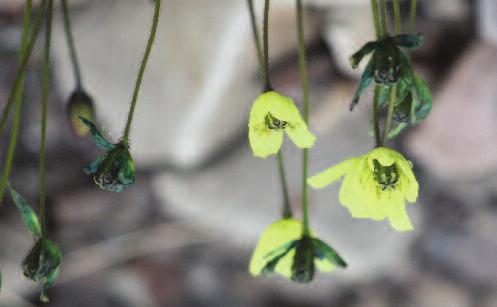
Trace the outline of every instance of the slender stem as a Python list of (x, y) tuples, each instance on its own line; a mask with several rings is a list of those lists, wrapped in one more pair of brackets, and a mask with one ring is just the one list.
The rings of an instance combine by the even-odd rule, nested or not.
[(143, 77), (155, 38), (159, 19), (161, 4), (161, 0), (155, 0), (155, 10), (153, 18), (153, 21), (149, 37), (144, 56), (142, 60), (138, 75), (136, 81), (134, 91), (130, 108), (128, 115), (125, 131), (122, 139), (124, 143), (128, 142), (129, 135), (134, 112), (136, 105), (139, 93), (143, 79)]
[[(260, 79), (262, 83), (266, 78), (265, 63), (266, 61), (264, 57), (265, 56), (260, 43), (260, 38), (253, 4), (253, 0), (247, 0), (248, 6), (249, 8), (254, 41), (257, 51), (259, 65), (259, 69)], [(284, 162), (284, 158), (283, 154), (280, 149), (277, 155), (278, 165), (278, 169), (280, 181), (281, 188), (283, 196), (283, 201), (282, 214), (283, 218), (290, 218), (293, 216), (292, 211), (290, 205), (289, 195)]]
[(280, 179), (281, 188), (283, 196), (283, 200), (282, 213), (283, 218), (290, 218), (293, 216), (292, 211), (290, 205), (289, 195), (287, 183), (286, 179), (286, 175), (284, 163), (284, 158), (282, 153), (280, 149), (277, 155), (278, 164), (278, 168)]
[[(22, 104), (24, 85), (24, 73), (16, 90), (16, 94), (14, 100), (14, 104), (15, 108), (11, 134), (4, 166), (5, 165), (0, 183), (0, 201), (3, 197), (3, 195), (12, 167), (14, 155), (17, 143), (21, 116)], [(32, 0), (26, 0), (23, 15), (23, 28), (20, 52), (20, 62), (26, 54), (29, 41), (29, 35), (31, 19)]]
[(381, 18), (382, 33), (382, 37), (384, 37), (388, 36), (388, 23), (387, 25), (388, 12), (386, 2), (386, 0), (380, 0), (380, 4), (381, 8), (380, 12)]
[(381, 145), (381, 135), (379, 119), (379, 103), (380, 87), (382, 86), (376, 85), (375, 88), (374, 92), (373, 113), (374, 130), (375, 136), (375, 141), (376, 147), (380, 147)]
[(265, 0), (264, 12), (263, 29), (263, 40), (264, 50), (263, 48), (264, 56), (264, 92), (270, 91), (272, 90), (271, 81), (270, 83), (269, 64), (269, 41), (268, 37), (269, 33), (268, 34), (269, 22), (269, 16), (270, 0)]
[(395, 102), (397, 97), (397, 85), (392, 85), (391, 87), (388, 105), (387, 114), (386, 120), (383, 132), (383, 136), (381, 144), (381, 146), (383, 146), (388, 138), (388, 136), (390, 129), (392, 120), (394, 105)]
[(379, 38), (383, 37), (383, 33), (380, 19), (381, 20), (379, 12), (377, 0), (371, 0), (371, 6), (372, 14), (374, 25), (376, 38), (379, 39)]
[(38, 13), (33, 27), (32, 32), (28, 45), (27, 50), (22, 59), (15, 77), (13, 86), (12, 87), (5, 107), (2, 116), (0, 120), (0, 135), (5, 127), (11, 109), (14, 103), (15, 98), (17, 91), (17, 89), (20, 85), (22, 80), (30, 57), (34, 48), (35, 43), (40, 30), (43, 19), (44, 12), (43, 8), (45, 8), (48, 0), (42, 0), (40, 5), (40, 9)]
[(253, 0), (247, 0), (250, 16), (251, 24), (253, 35), (254, 43), (255, 43), (258, 60), (259, 68), (259, 76), (261, 81), (265, 80), (264, 65), (264, 57), (260, 40), (259, 30), (257, 26), (256, 16), (255, 13), (254, 9)]
[(46, 133), (47, 119), (48, 103), (50, 80), (50, 60), (51, 38), (52, 26), (53, 4), (53, 0), (48, 0), (46, 12), (46, 26), (45, 41), (43, 61), (42, 90), (42, 112), (41, 123), (39, 163), (40, 182), (39, 189), (39, 207), (40, 213), (39, 213), (42, 232), (42, 237), (46, 237), (46, 193)]
[(399, 0), (393, 0), (394, 21), (394, 31), (396, 35), (400, 34), (402, 30), (402, 23), (401, 18), (400, 5)]
[(410, 12), (409, 23), (409, 27), (408, 29), (409, 33), (413, 33), (415, 30), (416, 23), (417, 9), (417, 0), (411, 0), (410, 5)]
[(71, 62), (72, 62), (76, 85), (77, 90), (82, 90), (82, 78), (79, 60), (78, 59), (74, 41), (70, 16), (67, 5), (67, 0), (61, 0), (61, 6), (63, 15), (64, 27), (67, 42), (70, 52)]
[[(309, 85), (307, 69), (307, 65), (305, 44), (303, 20), (303, 8), (301, 0), (296, 0), (297, 11), (298, 45), (298, 52), (303, 98), (303, 118), (307, 125), (309, 125)], [(302, 185), (303, 211), (303, 235), (310, 235), (309, 222), (309, 199), (307, 182), (308, 172), (308, 149), (303, 149)]]

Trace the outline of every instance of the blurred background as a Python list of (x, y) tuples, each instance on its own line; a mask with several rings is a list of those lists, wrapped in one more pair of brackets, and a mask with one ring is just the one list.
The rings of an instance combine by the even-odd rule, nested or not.
[[(48, 124), (48, 208), (50, 233), (64, 253), (60, 279), (49, 293), (53, 307), (81, 306), (104, 307), (206, 306), (469, 307), (497, 307), (497, 23), (497, 0), (419, 0), (417, 31), (424, 33), (425, 43), (414, 55), (415, 70), (429, 82), (434, 98), (432, 114), (425, 122), (407, 131), (390, 144), (412, 160), (421, 186), (418, 202), (407, 207), (416, 229), (408, 233), (395, 233), (387, 223), (353, 219), (337, 200), (339, 184), (311, 193), (311, 224), (320, 237), (337, 248), (349, 263), (349, 269), (318, 275), (311, 285), (295, 285), (277, 276), (253, 279), (246, 268), (260, 232), (279, 217), (281, 201), (275, 158), (257, 159), (252, 156), (246, 137), (248, 111), (260, 88), (246, 0), (165, 0), (156, 43), (145, 78), (131, 134), (131, 150), (137, 166), (136, 185), (118, 194), (99, 190), (81, 169), (100, 154), (91, 141), (73, 136), (66, 114), (67, 98), (75, 86), (58, 5), (54, 27), (52, 62), (52, 84)], [(352, 114), (347, 108), (362, 70), (351, 70), (347, 58), (374, 36), (368, 0), (306, 0), (306, 33), (311, 83), (311, 128), (319, 138), (311, 153), (311, 175), (348, 157), (362, 155), (374, 145), (368, 133), (371, 94), (366, 95)], [(108, 136), (117, 141), (123, 129), (138, 66), (149, 31), (153, 7), (150, 0), (70, 0), (76, 43), (81, 62), (85, 89), (94, 98), (99, 124)], [(39, 287), (22, 277), (20, 263), (33, 243), (10, 199), (4, 197), (0, 222), (0, 267), (3, 277), (0, 307), (38, 306)], [(29, 64), (22, 125), (12, 178), (13, 184), (32, 203), (37, 204), (41, 81), (41, 46), (37, 47)], [(273, 0), (270, 24), (270, 68), (275, 88), (300, 102), (300, 81), (297, 61), (294, 0)], [(0, 0), (0, 104), (3, 109), (15, 75), (21, 33), (23, 0)], [(286, 141), (284, 150), (294, 212), (300, 214), (300, 191), (301, 153)], [(0, 141), (3, 156), (8, 139), (5, 132)], [(403, 0), (403, 13), (407, 18), (409, 2)], [(260, 19), (263, 1), (256, 1)]]

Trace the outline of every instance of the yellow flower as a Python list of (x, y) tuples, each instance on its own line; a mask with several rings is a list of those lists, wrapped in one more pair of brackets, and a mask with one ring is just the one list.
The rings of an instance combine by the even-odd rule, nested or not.
[(280, 150), (283, 141), (284, 131), (288, 136), (295, 144), (298, 148), (308, 148), (312, 147), (316, 138), (308, 129), (307, 125), (302, 118), (293, 100), (274, 91), (270, 91), (262, 94), (256, 99), (251, 109), (248, 127), (249, 127), (249, 140), (254, 156), (265, 158), (270, 155), (275, 154)]
[(406, 212), (405, 205), (405, 200), (412, 203), (417, 200), (419, 185), (412, 171), (412, 164), (396, 151), (383, 147), (379, 147), (360, 157), (356, 157), (342, 162), (308, 179), (308, 184), (315, 188), (322, 188), (345, 176), (339, 195), (339, 201), (348, 208), (352, 216), (356, 218), (370, 218), (376, 220), (382, 220), (388, 218), (392, 227), (399, 231), (406, 231), (414, 229)]
[(253, 276), (264, 275), (275, 272), (280, 274), (285, 277), (297, 282), (308, 282), (312, 280), (314, 272), (314, 266), (323, 272), (331, 272), (336, 266), (345, 267), (346, 263), (342, 259), (332, 248), (322, 241), (314, 237), (314, 235), (308, 236), (302, 234), (302, 222), (294, 219), (289, 218), (279, 220), (270, 225), (263, 233), (255, 250), (252, 256), (249, 267), (249, 271)]

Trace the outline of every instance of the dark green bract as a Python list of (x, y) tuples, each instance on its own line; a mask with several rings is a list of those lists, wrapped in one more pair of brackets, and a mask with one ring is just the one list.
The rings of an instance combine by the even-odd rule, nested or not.
[(346, 263), (336, 251), (324, 242), (316, 238), (306, 235), (302, 235), (302, 237), (298, 240), (291, 241), (285, 244), (265, 256), (270, 259), (262, 271), (263, 274), (268, 275), (272, 273), (279, 261), (285, 257), (290, 251), (295, 250), (295, 252), (291, 269), (292, 271), (291, 280), (300, 283), (307, 283), (313, 280), (315, 269), (315, 260), (325, 260), (338, 267), (347, 267)]
[(390, 86), (397, 83), (398, 81), (409, 77), (412, 73), (411, 64), (401, 48), (412, 49), (418, 48), (422, 42), (421, 35), (413, 35), (401, 34), (403, 35), (389, 36), (377, 41), (369, 42), (362, 47), (358, 52), (351, 56), (350, 61), (352, 67), (356, 68), (363, 58), (368, 54), (373, 53), (371, 58), (362, 76), (360, 84), (353, 98), (350, 108), (352, 110), (359, 101), (360, 97), (373, 80), (379, 85)]
[(95, 182), (100, 188), (111, 191), (118, 192), (134, 184), (134, 165), (133, 160), (129, 151), (129, 146), (124, 141), (114, 144), (109, 142), (105, 139), (92, 122), (80, 116), (81, 121), (90, 128), (90, 132), (93, 140), (98, 147), (106, 151), (101, 157), (91, 163), (84, 169), (85, 173), (92, 176)]
[(57, 277), (61, 260), (61, 254), (60, 250), (56, 244), (49, 240), (41, 237), (35, 244), (23, 262), (23, 274), (28, 278), (43, 285), (43, 287), (40, 298), (44, 302), (48, 302), (48, 298), (45, 292), (46, 292), (47, 288), (53, 285)]

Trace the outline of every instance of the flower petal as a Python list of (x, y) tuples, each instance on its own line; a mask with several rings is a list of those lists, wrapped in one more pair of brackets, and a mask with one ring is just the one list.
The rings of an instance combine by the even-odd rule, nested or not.
[(268, 157), (269, 155), (276, 154), (280, 150), (283, 140), (283, 131), (279, 130), (275, 130), (269, 129), (265, 127), (264, 123), (257, 125), (253, 126), (249, 126), (249, 140), (252, 150), (254, 156), (264, 158)]
[(328, 185), (337, 180), (344, 175), (349, 172), (353, 172), (354, 169), (358, 164), (360, 162), (360, 158), (353, 158), (344, 161), (322, 172), (307, 179), (307, 183), (314, 188), (319, 189), (324, 187)]
[(360, 179), (367, 180), (367, 175), (363, 172), (369, 172), (367, 165), (367, 160), (364, 156), (362, 159), (356, 158), (358, 161), (354, 169), (349, 172), (345, 177), (339, 193), (339, 200), (342, 205), (346, 207), (354, 218), (370, 218), (371, 214), (368, 202), (371, 202), (370, 194), (367, 190), (367, 187)]
[(388, 213), (388, 218), (392, 227), (398, 231), (409, 231), (413, 229), (413, 226), (408, 215), (407, 214), (404, 201), (403, 196), (400, 192), (393, 192), (392, 195), (392, 200), (389, 204)]
[[(255, 276), (259, 275), (270, 259), (267, 258), (267, 255), (287, 243), (300, 238), (302, 230), (302, 224), (300, 221), (293, 219), (282, 219), (272, 224), (264, 231), (252, 256), (249, 266), (250, 273)], [(295, 251), (291, 250), (288, 254), (281, 259), (276, 266), (275, 271), (289, 279), (291, 276), (291, 268)]]
[(315, 142), (316, 138), (308, 129), (306, 124), (302, 120), (302, 122), (293, 123), (288, 126), (285, 130), (289, 137), (298, 148), (311, 148)]

